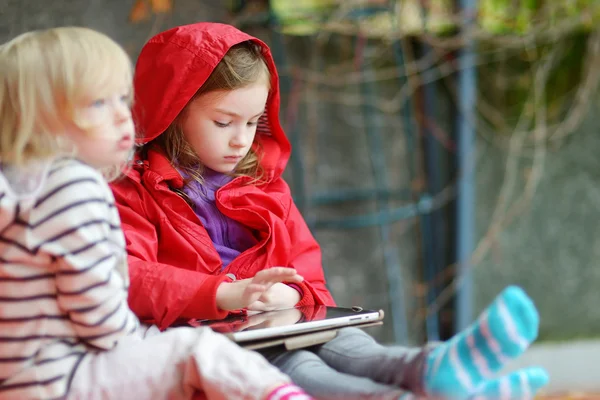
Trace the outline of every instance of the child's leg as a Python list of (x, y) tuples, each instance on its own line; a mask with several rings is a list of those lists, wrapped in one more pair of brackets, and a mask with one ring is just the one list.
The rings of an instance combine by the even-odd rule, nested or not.
[(299, 350), (289, 351), (277, 349), (260, 350), (270, 362), (292, 378), (293, 382), (302, 388), (309, 394), (319, 399), (334, 400), (349, 399), (347, 400), (359, 399), (363, 400), (372, 399), (384, 400), (391, 399), (395, 400), (405, 393), (397, 388), (377, 383), (367, 378), (349, 375), (336, 371), (327, 365), (314, 352), (307, 350)]
[(533, 399), (539, 390), (548, 383), (549, 379), (547, 373), (544, 369), (536, 367), (532, 367), (519, 370), (495, 380), (484, 383), (476, 392), (472, 397), (473, 400), (502, 400), (506, 399), (517, 400), (529, 400)]
[(424, 393), (423, 376), (428, 355), (431, 347), (414, 348), (399, 346), (384, 346), (378, 343), (369, 335), (361, 329), (353, 328), (344, 328), (339, 331), (338, 336), (329, 342), (318, 347), (314, 352), (335, 370), (356, 376), (366, 377), (374, 381), (401, 388), (417, 393)]
[(521, 289), (511, 287), (504, 290), (472, 326), (446, 343), (440, 344), (432, 350), (427, 348), (413, 349), (396, 346), (386, 347), (379, 345), (369, 336), (357, 329), (342, 329), (338, 337), (318, 348), (317, 354), (329, 365), (336, 370), (346, 373), (370, 378), (378, 382), (397, 386), (418, 394), (426, 394), (462, 398), (471, 393), (483, 382), (501, 369), (507, 360), (519, 356), (537, 336), (539, 319), (534, 305)]
[(196, 390), (203, 390), (208, 399), (266, 399), (269, 392), (280, 386), (290, 382), (290, 379), (270, 364), (258, 354), (241, 348), (223, 336), (215, 333), (207, 328), (179, 328), (141, 339), (137, 337), (131, 337), (121, 342), (112, 350), (86, 356), (76, 370), (71, 384), (68, 398), (92, 400), (97, 399), (190, 399)]
[[(468, 400), (533, 400), (540, 389), (548, 383), (548, 376), (546, 371), (540, 368), (533, 367), (516, 371), (510, 374), (485, 383), (473, 394), (468, 397)], [(417, 400), (420, 398), (412, 394), (406, 394), (398, 400)]]
[(507, 361), (520, 356), (537, 337), (539, 322), (539, 316), (533, 303), (521, 289), (516, 287), (508, 287), (494, 300), (473, 325), (444, 344), (433, 350), (429, 356), (425, 373), (425, 383), (427, 393), (455, 399), (462, 399), (473, 393), (503, 367)]

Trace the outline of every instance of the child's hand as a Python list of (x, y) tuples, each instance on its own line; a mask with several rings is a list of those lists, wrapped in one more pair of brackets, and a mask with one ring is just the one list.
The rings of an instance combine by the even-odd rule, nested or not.
[(272, 268), (260, 271), (252, 279), (246, 279), (230, 283), (222, 283), (217, 290), (216, 297), (217, 306), (223, 310), (233, 310), (245, 308), (259, 300), (263, 294), (269, 290), (273, 285), (282, 282), (300, 283), (304, 278), (298, 274), (294, 268), (276, 267)]
[(247, 308), (252, 311), (270, 311), (278, 309), (284, 309), (294, 307), (301, 299), (300, 294), (297, 290), (283, 283), (274, 283), (268, 290), (261, 294), (257, 301), (250, 304)]

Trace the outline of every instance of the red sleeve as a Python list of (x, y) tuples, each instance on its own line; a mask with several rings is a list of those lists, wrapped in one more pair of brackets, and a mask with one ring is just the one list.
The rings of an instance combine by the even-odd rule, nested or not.
[(302, 297), (296, 306), (300, 306), (318, 304), (322, 305), (335, 306), (333, 298), (326, 286), (322, 264), (322, 259), (320, 246), (314, 238), (301, 214), (289, 195), (289, 211), (286, 224), (291, 239), (294, 244), (290, 260), (289, 266), (294, 268), (306, 279), (298, 284), (302, 290)]
[(229, 312), (218, 309), (216, 303), (216, 290), (222, 282), (230, 280), (226, 275), (210, 275), (157, 262), (158, 242), (156, 228), (145, 215), (139, 194), (130, 182), (119, 182), (118, 186), (112, 185), (126, 240), (131, 281), (129, 292), (129, 305), (139, 318), (158, 325), (160, 329), (165, 329), (179, 318), (196, 318), (200, 315), (207, 319), (220, 319), (227, 316)]

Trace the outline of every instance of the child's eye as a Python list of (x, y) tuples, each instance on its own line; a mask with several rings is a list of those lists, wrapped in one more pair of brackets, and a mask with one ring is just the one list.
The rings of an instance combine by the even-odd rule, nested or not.
[(131, 95), (129, 94), (125, 94), (127, 95), (122, 95), (120, 98), (121, 101), (128, 104), (131, 103)]
[(214, 123), (217, 127), (222, 128), (228, 127), (231, 124), (229, 123), (223, 123), (218, 121), (214, 121)]
[(106, 102), (105, 99), (96, 99), (89, 105), (92, 107), (99, 107), (104, 106)]
[(255, 122), (248, 122), (247, 125), (250, 126), (254, 126), (258, 124), (258, 121), (253, 121)]

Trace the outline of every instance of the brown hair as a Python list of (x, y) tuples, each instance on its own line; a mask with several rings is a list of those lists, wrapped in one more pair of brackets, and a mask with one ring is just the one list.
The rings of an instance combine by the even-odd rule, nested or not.
[[(225, 55), (202, 86), (188, 103), (189, 104), (199, 97), (208, 93), (220, 90), (233, 90), (243, 88), (263, 80), (269, 85), (270, 81), (270, 73), (266, 62), (262, 54), (262, 48), (254, 42), (246, 41), (233, 46)], [(184, 137), (181, 127), (181, 119), (185, 112), (185, 107), (170, 126), (156, 139), (152, 143), (158, 144), (163, 150), (172, 164), (182, 170), (188, 177), (186, 184), (192, 181), (203, 183), (202, 172), (202, 166), (196, 154)], [(254, 183), (262, 178), (264, 172), (260, 164), (260, 155), (252, 147), (247, 155), (240, 161), (231, 175), (236, 176), (248, 176), (252, 178)]]

